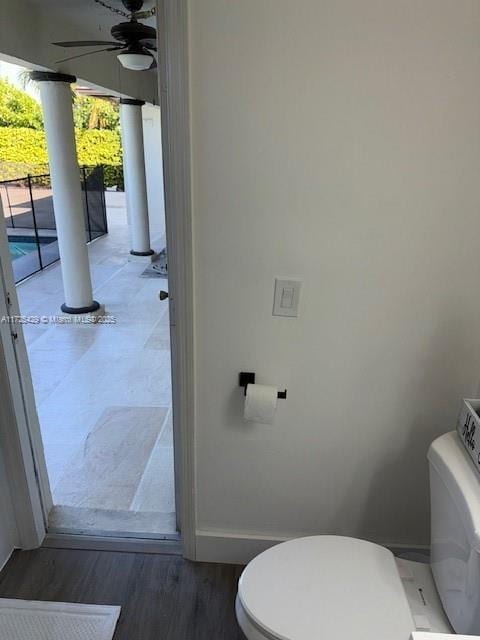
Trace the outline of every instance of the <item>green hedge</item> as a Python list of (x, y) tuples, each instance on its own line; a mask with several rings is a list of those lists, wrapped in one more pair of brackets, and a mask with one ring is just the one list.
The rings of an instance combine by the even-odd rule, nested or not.
[(124, 190), (124, 182), (123, 165), (114, 165), (104, 164), (104, 181), (105, 187), (117, 187), (117, 190), (122, 191)]
[[(48, 164), (48, 158), (44, 131), (27, 128), (0, 127), (0, 180), (19, 178), (29, 174), (44, 173)], [(92, 165), (103, 164), (105, 168), (105, 186), (123, 186), (123, 178), (121, 168), (122, 156), (120, 136), (118, 132), (113, 130), (76, 130), (76, 139), (78, 160), (80, 165)]]
[(107, 130), (88, 129), (86, 130), (76, 130), (77, 153), (80, 165), (94, 165), (98, 164), (119, 165), (122, 163), (122, 157), (120, 135), (117, 131)]
[(43, 127), (41, 107), (33, 98), (23, 91), (17, 88), (6, 79), (0, 78), (0, 127), (24, 127), (34, 129), (42, 129)]
[(30, 165), (43, 165), (48, 164), (48, 160), (44, 132), (38, 129), (24, 128), (0, 127), (0, 161), (7, 162), (23, 163)]

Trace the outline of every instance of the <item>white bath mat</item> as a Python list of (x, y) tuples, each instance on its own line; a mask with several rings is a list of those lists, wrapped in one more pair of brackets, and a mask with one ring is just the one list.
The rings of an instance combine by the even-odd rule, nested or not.
[(120, 606), (86, 605), (82, 604), (30, 601), (11, 599), (0, 599), (0, 640), (112, 640), (120, 612)]

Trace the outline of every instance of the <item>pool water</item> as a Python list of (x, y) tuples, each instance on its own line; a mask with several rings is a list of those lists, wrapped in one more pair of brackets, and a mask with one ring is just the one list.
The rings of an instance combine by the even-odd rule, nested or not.
[[(11, 259), (15, 260), (37, 250), (35, 238), (21, 237), (16, 238), (10, 237), (8, 242), (9, 246), (9, 251)], [(56, 240), (56, 238), (39, 238), (40, 245), (47, 244)]]
[(12, 261), (27, 254), (36, 249), (35, 243), (31, 242), (13, 242), (9, 241), (9, 250)]

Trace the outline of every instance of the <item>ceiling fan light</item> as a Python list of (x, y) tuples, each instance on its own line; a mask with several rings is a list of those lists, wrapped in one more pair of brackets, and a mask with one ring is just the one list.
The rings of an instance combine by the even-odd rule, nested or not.
[(153, 57), (149, 54), (139, 53), (125, 52), (127, 53), (121, 53), (116, 56), (124, 68), (135, 71), (139, 71), (148, 70), (151, 66), (153, 61)]

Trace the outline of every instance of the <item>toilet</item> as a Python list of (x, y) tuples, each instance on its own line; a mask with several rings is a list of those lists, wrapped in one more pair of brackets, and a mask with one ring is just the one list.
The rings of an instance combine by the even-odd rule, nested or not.
[(434, 637), (438, 634), (480, 635), (480, 476), (475, 469), (456, 432), (450, 432), (436, 439), (429, 448), (431, 519), (431, 547), (430, 564), (397, 558), (385, 547), (366, 541), (347, 537), (324, 535), (295, 539), (277, 545), (260, 554), (247, 565), (240, 577), (235, 607), (239, 625), (248, 640), (405, 640)]

